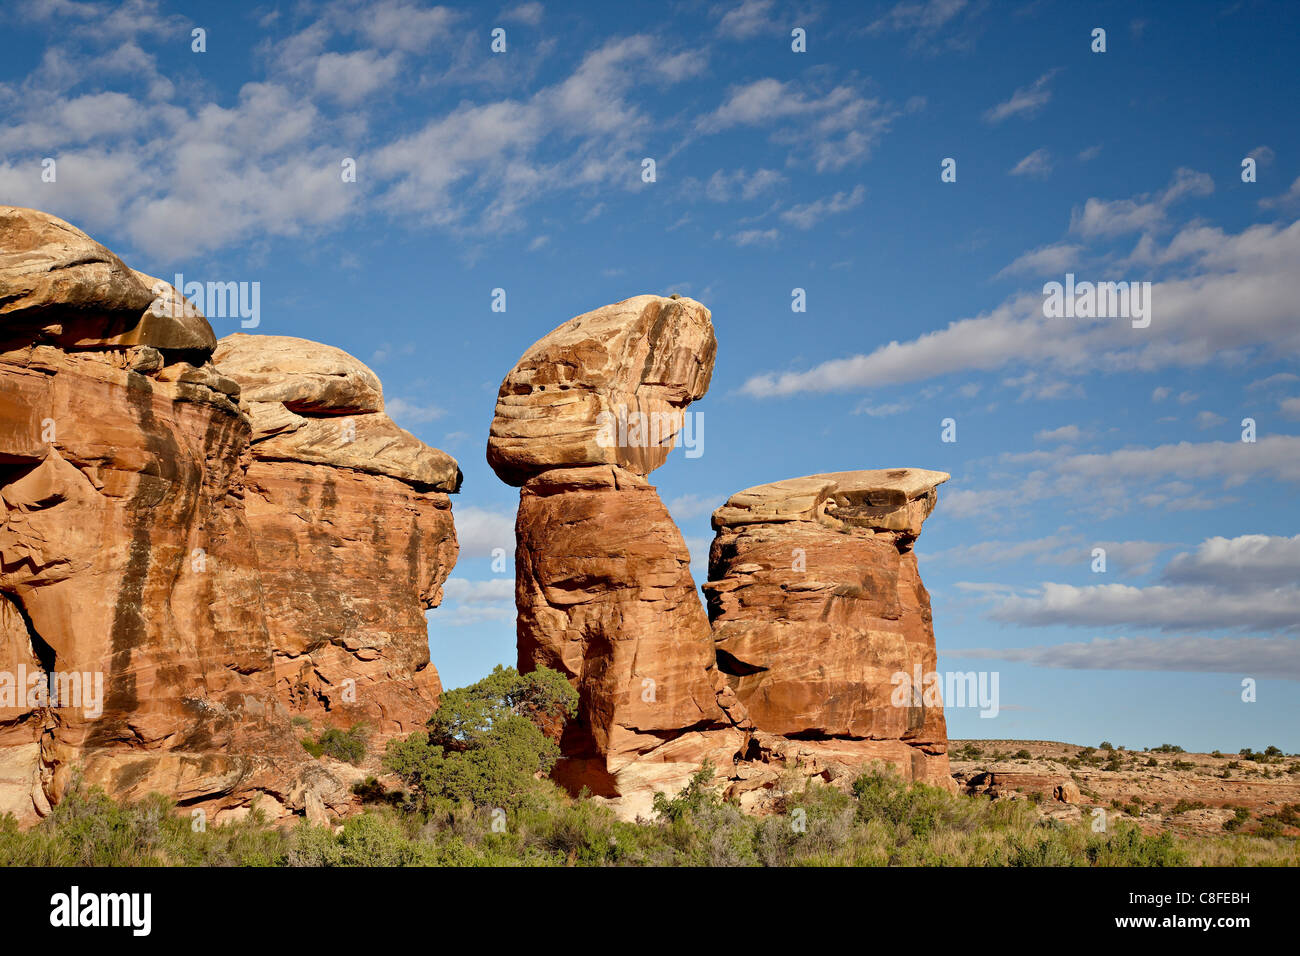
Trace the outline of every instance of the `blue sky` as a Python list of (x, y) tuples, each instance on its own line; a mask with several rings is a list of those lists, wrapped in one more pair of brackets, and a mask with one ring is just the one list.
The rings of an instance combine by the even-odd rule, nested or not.
[[(1300, 269), (1300, 149), (1292, 37), (1300, 33), (1300, 7), (1283, 3), (818, 2), (430, 5), (398, 0), (346, 3), (55, 3), (6, 3), (0, 33), (0, 202), (44, 208), (87, 230), (137, 268), (160, 277), (261, 282), (261, 333), (302, 336), (348, 349), (379, 372), (395, 419), (460, 460), (466, 482), (454, 505), (463, 549), (443, 606), (429, 614), (432, 657), (450, 687), (514, 660), (512, 566), (493, 572), (492, 548), (512, 553), (516, 494), (486, 468), (484, 449), (498, 383), (528, 345), (570, 316), (637, 294), (682, 292), (711, 308), (720, 345), (699, 459), (675, 453), (653, 477), (693, 550), (697, 581), (705, 579), (710, 511), (736, 490), (785, 477), (856, 468), (915, 466), (952, 472), (917, 548), (932, 597), (941, 669), (1000, 672), (1001, 715), (949, 709), (950, 734), (1232, 750), (1273, 745), (1300, 751), (1300, 368), (1300, 315), (1292, 278)], [(1043, 283), (1078, 280), (1152, 282), (1152, 322), (1044, 317)], [(492, 289), (506, 289), (507, 312), (491, 312)], [(1091, 571), (1093, 547), (1106, 548), (1106, 573)], [(794, 288), (806, 290), (807, 313), (790, 311)], [(239, 331), (237, 319), (212, 319), (218, 335)], [(956, 159), (956, 182), (941, 182), (943, 159)], [(42, 159), (56, 160), (57, 181), (42, 182)], [(507, 31), (504, 54), (489, 49), (496, 27)], [(792, 29), (805, 30), (807, 52), (792, 52)], [(956, 420), (956, 442), (940, 441), (945, 418)], [(356, 182), (342, 182), (343, 159), (356, 160)], [(1255, 702), (1242, 701), (1242, 679), (1257, 681)], [(1256, 421), (1256, 442), (1241, 441), (1245, 417)], [(1091, 51), (1096, 27), (1106, 30), (1106, 52)], [(193, 29), (205, 29), (206, 52), (192, 51)], [(1244, 158), (1255, 160), (1255, 182), (1241, 181)], [(655, 159), (655, 182), (642, 181), (643, 159)]]

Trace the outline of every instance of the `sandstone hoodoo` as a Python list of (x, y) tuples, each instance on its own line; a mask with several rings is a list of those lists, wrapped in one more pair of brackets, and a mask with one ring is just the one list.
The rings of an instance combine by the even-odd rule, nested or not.
[(623, 812), (647, 811), (655, 790), (675, 792), (706, 759), (729, 765), (745, 740), (715, 698), (723, 683), (715, 667), (710, 626), (690, 574), (688, 548), (646, 475), (665, 461), (687, 405), (707, 392), (716, 346), (709, 310), (694, 300), (644, 295), (571, 319), (532, 346), (502, 383), (488, 445), (488, 461), (503, 480), (522, 487), (517, 523), (516, 594), (520, 671), (548, 665), (573, 679), (580, 696), (578, 715), (566, 727), (561, 741), (562, 757), (552, 776), (575, 793), (584, 785), (599, 797), (624, 798)]
[[(936, 502), (937, 488), (949, 475), (917, 468), (830, 473), (780, 481), (739, 492), (714, 512), (709, 582), (705, 585), (719, 668), (752, 721), (760, 747), (790, 757), (855, 766), (876, 759), (895, 765), (905, 777), (951, 788), (943, 711), (923, 681), (936, 670), (936, 653), (928, 594), (920, 579), (912, 546)], [(921, 693), (909, 693), (922, 675)]]
[[(905, 777), (949, 787), (943, 710), (933, 696), (898, 706), (896, 674), (931, 674), (937, 665), (928, 599), (911, 549), (947, 475), (917, 469), (847, 472), (779, 482), (738, 493), (715, 513), (709, 598), (712, 627), (697, 596), (683, 539), (645, 475), (664, 461), (688, 403), (707, 391), (716, 349), (709, 311), (693, 300), (640, 296), (573, 319), (533, 345), (502, 383), (487, 458), (502, 479), (522, 487), (517, 523), (516, 594), (520, 670), (546, 665), (568, 675), (580, 693), (579, 713), (565, 728), (554, 778), (575, 793), (585, 786), (628, 818), (649, 811), (655, 791), (676, 792), (707, 760), (715, 766), (726, 791), (748, 809), (762, 810), (787, 769), (847, 782), (850, 772), (875, 759), (895, 765)], [(610, 414), (634, 417), (613, 443), (599, 430)], [(637, 412), (664, 416), (658, 435)]]
[(358, 360), (339, 349), (292, 337), (236, 334), (221, 339), (212, 360), (219, 371), (241, 385), (240, 406), (252, 424), (252, 460), (246, 471), (245, 510), (261, 575), (267, 623), (274, 652), (277, 696), (291, 714), (342, 727), (364, 722), (379, 738), (420, 728), (434, 710), (441, 687), (429, 654), (424, 611), (441, 603), (442, 585), (457, 560), (458, 550), (448, 494), (458, 491), (461, 477), (456, 461), (399, 428), (385, 413), (378, 376)]
[[(0, 206), (0, 654), (0, 808), (28, 821), (62, 798), (75, 769), (116, 796), (137, 798), (153, 790), (212, 811), (240, 811), (257, 799), (273, 818), (317, 803), (340, 809), (350, 798), (345, 785), (304, 751), (288, 718), (299, 693), (330, 720), (373, 717), (378, 731), (407, 729), (432, 711), (438, 684), (428, 661), (422, 618), (456, 556), (446, 495), (459, 481), (454, 461), (404, 434), (383, 415), (378, 382), (356, 361), (328, 347), (297, 343), (307, 350), (277, 392), (274, 369), (230, 359), (226, 375), (210, 360), (217, 342), (205, 318), (169, 286), (137, 272), (73, 226), (38, 211)], [(355, 411), (355, 441), (328, 441), (325, 427)], [(335, 709), (337, 686), (350, 679), (357, 683), (357, 710)], [(323, 560), (332, 543), (347, 544), (352, 557)], [(343, 585), (341, 560), (366, 579)], [(243, 396), (237, 377), (245, 378), (258, 406)], [(18, 674), (32, 679), (15, 694)], [(365, 549), (388, 548), (387, 559)]]

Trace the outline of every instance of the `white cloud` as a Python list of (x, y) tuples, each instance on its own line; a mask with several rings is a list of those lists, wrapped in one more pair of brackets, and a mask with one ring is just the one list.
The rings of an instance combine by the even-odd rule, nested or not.
[[(1161, 583), (1143, 587), (1119, 583), (1104, 583), (1084, 587), (1048, 582), (1026, 594), (1012, 594), (1001, 598), (989, 615), (994, 620), (1030, 626), (1111, 627), (1152, 627), (1162, 630), (1204, 631), (1227, 630), (1288, 631), (1300, 628), (1300, 535), (1291, 538), (1252, 534), (1231, 538), (1217, 537), (1206, 539), (1193, 551), (1176, 554), (1161, 572)], [(1148, 551), (1139, 555), (1148, 559), (1155, 555)], [(1112, 543), (1117, 552), (1123, 543)]]
[(728, 172), (720, 169), (715, 172), (704, 186), (706, 196), (711, 200), (721, 202), (730, 201), (737, 198), (749, 200), (759, 196), (785, 181), (785, 177), (776, 170), (759, 168), (752, 175), (744, 168)]
[(445, 415), (445, 410), (435, 405), (414, 402), (398, 397), (384, 399), (385, 410), (389, 416), (400, 423), (418, 424), (432, 421)]
[(1095, 371), (1150, 371), (1167, 367), (1193, 367), (1259, 352), (1274, 357), (1300, 355), (1300, 332), (1293, 287), (1294, 262), (1300, 261), (1300, 223), (1259, 224), (1232, 235), (1213, 229), (1214, 242), (1175, 267), (1180, 271), (1152, 284), (1150, 328), (1135, 330), (1127, 320), (1044, 318), (1042, 292), (1019, 293), (978, 317), (961, 319), (909, 341), (888, 343), (867, 354), (827, 360), (808, 370), (753, 375), (743, 384), (741, 392), (755, 396), (779, 396), (807, 392), (828, 392), (912, 382), (963, 371), (990, 371), (1013, 365), (1053, 371), (1059, 378)]
[(1009, 172), (1010, 175), (1023, 176), (1038, 178), (1048, 178), (1053, 167), (1050, 154), (1047, 149), (1041, 148), (1032, 152), (1017, 162)]
[(1081, 209), (1073, 210), (1070, 231), (1090, 238), (1115, 236), (1121, 234), (1155, 229), (1165, 225), (1169, 207), (1185, 197), (1210, 195), (1214, 190), (1213, 180), (1206, 174), (1184, 168), (1176, 170), (1174, 179), (1166, 189), (1155, 195), (1143, 195), (1134, 199), (1112, 200), (1089, 198)]
[(515, 515), (482, 507), (455, 505), (453, 515), (461, 556), (467, 558), (490, 558), (495, 556), (493, 552), (501, 548), (512, 561), (515, 545)]
[(774, 242), (779, 237), (778, 229), (770, 228), (766, 230), (751, 229), (738, 231), (732, 235), (732, 241), (740, 247)]
[(511, 7), (502, 12), (499, 19), (506, 21), (520, 22), (532, 26), (540, 25), (544, 15), (544, 8), (541, 2), (524, 2)]
[(513, 602), (514, 594), (514, 579), (505, 577), (473, 581), (453, 576), (444, 583), (444, 595), (447, 599), (469, 604)]
[(333, 98), (344, 105), (356, 105), (371, 97), (374, 92), (392, 83), (401, 68), (401, 57), (396, 54), (382, 56), (369, 49), (345, 54), (329, 52), (316, 58), (314, 66), (314, 88), (319, 94)]
[(773, 0), (745, 0), (733, 8), (719, 7), (714, 8), (713, 14), (720, 17), (716, 30), (720, 36), (738, 40), (747, 40), (764, 33), (769, 33), (781, 28), (772, 15), (774, 4)]
[[(1164, 543), (1141, 540), (1115, 541), (1092, 539), (1068, 528), (1047, 536), (1016, 541), (1006, 540), (986, 540), (929, 553), (926, 559), (938, 563), (981, 567), (1032, 559), (1034, 563), (1089, 568), (1093, 560), (1093, 548), (1105, 548), (1109, 571), (1135, 575), (1149, 574), (1156, 557), (1171, 547)], [(1012, 594), (1015, 590), (1009, 586), (1004, 591)]]
[(909, 409), (910, 405), (903, 402), (888, 403), (873, 405), (863, 402), (854, 409), (854, 414), (862, 414), (871, 417), (887, 417), (903, 413)]
[(949, 657), (1001, 660), (1030, 663), (1042, 667), (1070, 669), (1196, 672), (1243, 674), (1294, 680), (1300, 679), (1300, 640), (1289, 637), (1213, 637), (1195, 635), (1164, 638), (1136, 637), (1096, 638), (1088, 642), (1076, 642), (1018, 648), (944, 649), (943, 654)]
[(1260, 208), (1273, 209), (1293, 206), (1300, 203), (1300, 178), (1297, 178), (1285, 193), (1274, 197), (1267, 197), (1259, 201)]
[[(359, 11), (345, 4), (338, 15), (380, 49), (397, 49), (409, 52), (419, 52), (427, 48), (434, 39), (447, 35), (458, 16), (449, 8), (438, 6), (426, 7), (400, 0), (380, 0)], [(502, 15), (503, 20), (508, 17), (507, 13)]]
[(804, 231), (810, 229), (829, 216), (845, 212), (861, 204), (865, 197), (866, 191), (864, 186), (859, 184), (850, 192), (837, 192), (833, 196), (822, 198), (806, 204), (796, 205), (780, 214), (781, 219)]
[[(948, 49), (966, 49), (973, 43), (969, 31), (953, 30), (964, 11), (982, 10), (982, 4), (972, 8), (966, 0), (901, 0), (868, 26), (868, 32), (874, 34), (890, 31), (909, 34), (908, 47), (912, 51), (923, 50), (936, 54)], [(938, 35), (945, 30), (949, 31), (943, 42), (937, 42)]]
[(1057, 71), (1053, 70), (1040, 76), (1033, 84), (1016, 90), (1009, 99), (989, 109), (984, 115), (985, 122), (996, 124), (1015, 116), (1032, 116), (1044, 107), (1050, 100), (1052, 95), (1048, 85)]
[(1051, 443), (1072, 442), (1078, 441), (1084, 434), (1078, 425), (1068, 424), (1054, 429), (1038, 431), (1034, 437), (1036, 441)]
[[(362, 10), (337, 3), (318, 8), (316, 19), (282, 40), (266, 42), (259, 50), (269, 75), (245, 84), (232, 97), (177, 98), (176, 87), (123, 31), (121, 10), (135, 11), (132, 37), (158, 29), (175, 30), (175, 18), (156, 18), (156, 5), (136, 2), (117, 9), (78, 4), (62, 34), (80, 43), (53, 41), (40, 68), (20, 84), (0, 84), (0, 99), (6, 106), (0, 129), (0, 201), (43, 208), (97, 234), (108, 232), (124, 254), (130, 245), (165, 264), (252, 239), (299, 235), (316, 228), (336, 228), (363, 203), (405, 220), (461, 230), (497, 233), (526, 227), (521, 209), (552, 194), (623, 182), (631, 188), (644, 140), (657, 131), (649, 113), (632, 98), (654, 102), (653, 87), (688, 81), (706, 66), (700, 50), (666, 49), (663, 39), (644, 36), (614, 38), (587, 54), (569, 74), (523, 99), (465, 100), (395, 139), (369, 138), (373, 111), (362, 109), (417, 67), (415, 54), (447, 35), (458, 15), (400, 0), (379, 0)], [(41, 184), (30, 175), (36, 143), (59, 142), (59, 181)], [(343, 156), (358, 160), (358, 183), (344, 183), (339, 172)], [(351, 36), (368, 47), (332, 49)], [(78, 92), (94, 76), (92, 92)]]
[(1083, 252), (1082, 246), (1068, 243), (1058, 243), (1037, 248), (1023, 254), (996, 274), (995, 279), (1017, 274), (1040, 276), (1051, 275), (1062, 275), (1077, 268)]
[(1233, 588), (1254, 589), (1287, 586), (1300, 586), (1300, 535), (1287, 537), (1258, 534), (1249, 534), (1231, 538), (1217, 536), (1204, 540), (1195, 551), (1176, 555), (1164, 568), (1162, 575), (1166, 580), (1177, 583), (1210, 584), (1227, 589)]
[(1227, 422), (1227, 419), (1222, 416), (1207, 410), (1202, 410), (1197, 414), (1195, 422), (1197, 427), (1202, 430), (1206, 430), (1220, 426)]
[(1211, 586), (1176, 586), (1158, 585), (1142, 587), (1116, 583), (1077, 587), (1066, 583), (1044, 582), (1035, 595), (1006, 597), (989, 612), (993, 620), (1025, 626), (1118, 627), (1153, 627), (1162, 630), (1208, 631), (1233, 629), (1276, 630), (1300, 628), (1300, 587), (1238, 592)]
[(724, 503), (724, 498), (705, 496), (695, 494), (686, 494), (671, 499), (666, 505), (674, 520), (680, 523), (703, 515), (710, 514)]
[(720, 107), (696, 121), (696, 128), (702, 133), (715, 133), (741, 126), (778, 126), (772, 141), (790, 146), (792, 156), (812, 162), (818, 172), (840, 169), (867, 158), (875, 142), (888, 128), (896, 113), (874, 99), (868, 98), (850, 86), (840, 85), (821, 95), (776, 78), (764, 78), (750, 83), (732, 87)]

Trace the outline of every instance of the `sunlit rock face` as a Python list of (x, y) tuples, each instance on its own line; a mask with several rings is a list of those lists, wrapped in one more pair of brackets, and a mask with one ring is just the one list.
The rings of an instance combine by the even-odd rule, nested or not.
[(443, 583), (456, 563), (458, 548), (448, 494), (458, 491), (462, 475), (454, 459), (402, 430), (384, 412), (380, 379), (360, 361), (338, 349), (297, 338), (238, 334), (220, 339), (213, 359), (219, 371), (241, 385), (241, 405), (252, 425), (251, 459), (246, 474), (245, 510), (261, 574), (268, 627), (274, 651), (277, 698), (292, 715), (342, 727), (364, 722), (377, 740), (422, 727), (435, 708), (442, 687), (429, 655), (424, 611), (440, 604)]
[(639, 296), (575, 317), (532, 346), (502, 383), (488, 445), (488, 461), (503, 481), (522, 486), (517, 524), (516, 591), (519, 667), (526, 672), (542, 664), (566, 674), (580, 692), (579, 714), (565, 728), (554, 778), (575, 793), (586, 787), (596, 796), (611, 799), (623, 816), (648, 813), (655, 790), (676, 792), (706, 759), (730, 765), (745, 740), (716, 698), (724, 683), (715, 666), (710, 626), (690, 573), (688, 549), (658, 495), (644, 476), (666, 460), (688, 404), (706, 392), (717, 347), (708, 310), (693, 299)]
[[(879, 758), (896, 766), (905, 778), (950, 786), (943, 707), (924, 676), (935, 673), (937, 660), (928, 593), (919, 579), (913, 545), (936, 502), (937, 488), (949, 475), (920, 469), (888, 469), (824, 474), (780, 481), (738, 492), (714, 513), (709, 582), (705, 584), (719, 667), (767, 748), (792, 746), (850, 763)], [(900, 693), (901, 675), (913, 686), (921, 676), (920, 694)]]
[[(423, 610), (434, 605), (457, 554), (447, 495), (460, 485), (455, 461), (401, 431), (384, 415), (378, 379), (346, 353), (306, 342), (262, 365), (217, 342), (204, 316), (170, 286), (129, 268), (110, 251), (66, 222), (34, 210), (0, 206), (0, 808), (29, 823), (63, 797), (75, 770), (116, 797), (137, 798), (153, 790), (220, 815), (244, 813), (255, 801), (273, 818), (301, 811), (309, 799), (338, 810), (351, 798), (335, 772), (309, 759), (289, 721), (296, 711), (328, 724), (367, 720), (379, 734), (409, 729), (428, 717), (436, 703), (438, 680), (428, 659)], [(350, 441), (332, 446), (327, 432), (351, 415)], [(236, 336), (265, 358), (276, 352), (270, 339)], [(32, 675), (31, 687), (15, 687), (19, 675)]]

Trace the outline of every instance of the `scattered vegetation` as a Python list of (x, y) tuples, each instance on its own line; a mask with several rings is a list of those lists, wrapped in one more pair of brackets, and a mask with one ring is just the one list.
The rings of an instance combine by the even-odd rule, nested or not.
[[(195, 828), (189, 814), (157, 795), (135, 803), (117, 802), (75, 779), (66, 797), (40, 825), (21, 831), (11, 814), (0, 818), (0, 865), (173, 866), (204, 865), (289, 866), (641, 866), (1139, 866), (1300, 864), (1299, 840), (1286, 834), (1300, 822), (1300, 803), (1257, 821), (1240, 808), (1219, 835), (1148, 835), (1129, 821), (1113, 820), (1105, 833), (1092, 832), (1090, 814), (1074, 824), (1043, 818), (1031, 799), (989, 800), (902, 781), (891, 769), (873, 764), (843, 790), (792, 775), (777, 793), (775, 813), (752, 817), (722, 797), (707, 766), (676, 796), (657, 795), (649, 821), (623, 822), (597, 800), (570, 797), (543, 776), (558, 755), (554, 738), (577, 698), (566, 680), (546, 668), (525, 676), (500, 667), (481, 682), (443, 694), (442, 706), (426, 730), (389, 743), (382, 764), (403, 783), (392, 791), (373, 775), (354, 787), (365, 808), (336, 827), (274, 827), (256, 808), (241, 821)], [(307, 738), (322, 753), (364, 755), (364, 728)], [(1136, 795), (1116, 807), (1138, 817), (1144, 808)], [(1174, 815), (1201, 806), (1180, 800)]]
[(318, 758), (324, 755), (355, 765), (360, 764), (365, 758), (367, 753), (368, 731), (364, 724), (357, 723), (345, 731), (335, 728), (329, 728), (320, 733), (316, 738), (307, 737), (302, 740), (303, 747), (314, 757)]

